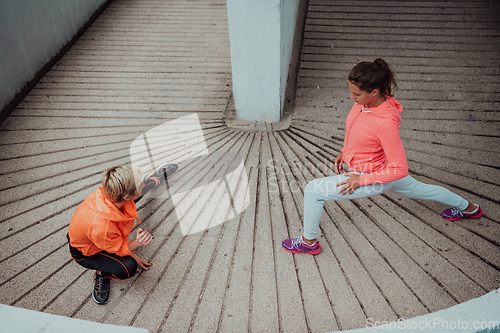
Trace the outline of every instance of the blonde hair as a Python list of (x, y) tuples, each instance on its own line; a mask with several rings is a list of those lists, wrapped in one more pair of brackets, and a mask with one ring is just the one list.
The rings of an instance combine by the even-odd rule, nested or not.
[(135, 194), (136, 188), (136, 182), (134, 177), (137, 172), (130, 166), (116, 166), (108, 169), (104, 172), (101, 179), (103, 190), (105, 197), (114, 202), (121, 202), (124, 198), (131, 197)]

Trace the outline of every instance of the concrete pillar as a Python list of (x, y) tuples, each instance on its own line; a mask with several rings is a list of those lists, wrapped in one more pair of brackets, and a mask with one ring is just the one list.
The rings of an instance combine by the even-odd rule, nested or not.
[(292, 52), (299, 0), (227, 0), (227, 4), (232, 70), (234, 105), (237, 116), (240, 120), (259, 123), (275, 123), (282, 120), (286, 85)]

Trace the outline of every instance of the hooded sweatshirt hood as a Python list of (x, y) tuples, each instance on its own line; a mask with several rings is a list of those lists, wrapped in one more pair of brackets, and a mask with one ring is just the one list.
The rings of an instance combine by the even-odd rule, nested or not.
[(397, 121), (399, 125), (401, 118), (401, 114), (403, 109), (400, 103), (396, 101), (394, 97), (386, 96), (386, 101), (377, 107), (373, 107), (371, 108), (367, 107), (363, 107), (363, 106), (356, 103), (353, 107), (353, 109), (359, 108), (359, 110), (363, 109), (363, 112), (368, 113), (378, 118), (391, 119)]
[(134, 220), (137, 218), (137, 213), (135, 205), (129, 200), (123, 207), (123, 213), (108, 199), (104, 195), (102, 187), (99, 187), (96, 192), (92, 193), (84, 202), (87, 208), (93, 212), (96, 217), (111, 220), (109, 221), (120, 222)]

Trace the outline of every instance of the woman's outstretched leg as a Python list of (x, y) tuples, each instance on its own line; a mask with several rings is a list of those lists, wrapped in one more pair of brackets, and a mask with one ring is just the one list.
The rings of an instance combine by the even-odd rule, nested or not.
[(458, 220), (462, 218), (477, 218), (482, 216), (482, 210), (479, 205), (471, 203), (460, 196), (443, 187), (435, 185), (427, 184), (418, 181), (408, 175), (407, 177), (394, 181), (391, 190), (396, 193), (401, 194), (409, 198), (430, 200), (440, 202), (452, 206), (452, 208), (447, 209), (441, 213), (442, 217), (448, 220)]

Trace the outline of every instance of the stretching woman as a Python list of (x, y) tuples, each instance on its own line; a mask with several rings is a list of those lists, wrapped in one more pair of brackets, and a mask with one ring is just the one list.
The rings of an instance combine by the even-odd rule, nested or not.
[[(316, 238), (325, 200), (341, 200), (361, 198), (383, 193), (389, 190), (410, 198), (433, 200), (452, 206), (441, 213), (442, 217), (448, 220), (458, 220), (462, 218), (478, 218), (483, 215), (479, 205), (471, 203), (443, 187), (421, 183), (409, 176), (406, 157), (399, 133), (402, 108), (392, 95), (392, 88), (397, 87), (394, 75), (386, 62), (380, 58), (372, 62), (362, 62), (353, 67), (348, 77), (348, 84), (351, 91), (351, 97), (355, 102), (346, 120), (346, 131), (343, 148), (335, 161), (335, 168), (340, 175), (316, 179), (307, 184), (304, 195), (304, 235), (293, 239), (284, 240), (282, 244), (285, 250), (295, 253), (319, 254), (322, 248)], [(344, 173), (343, 166), (346, 162), (350, 172)]]

